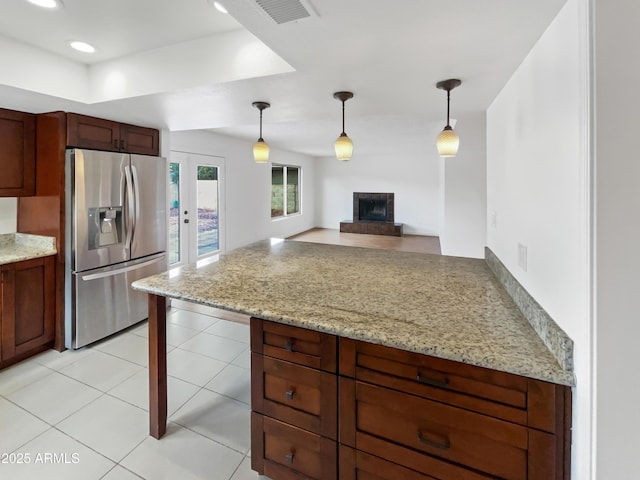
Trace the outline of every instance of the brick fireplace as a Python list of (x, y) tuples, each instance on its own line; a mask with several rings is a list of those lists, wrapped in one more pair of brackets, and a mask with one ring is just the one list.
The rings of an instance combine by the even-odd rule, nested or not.
[(340, 231), (347, 233), (375, 234), (380, 235), (402, 236), (402, 224), (394, 223), (394, 193), (379, 193), (353, 192), (353, 220), (340, 222)]

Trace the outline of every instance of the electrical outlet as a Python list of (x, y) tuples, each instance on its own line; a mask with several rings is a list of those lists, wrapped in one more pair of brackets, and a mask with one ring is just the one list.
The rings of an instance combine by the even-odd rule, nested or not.
[(493, 229), (497, 228), (497, 212), (495, 211), (493, 211), (491, 215), (491, 225)]
[(522, 270), (527, 271), (527, 246), (524, 245), (520, 243), (518, 245), (518, 264)]

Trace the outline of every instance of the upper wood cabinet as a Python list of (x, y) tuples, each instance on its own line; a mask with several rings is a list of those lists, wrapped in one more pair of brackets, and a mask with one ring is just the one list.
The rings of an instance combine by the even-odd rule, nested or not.
[(67, 146), (100, 150), (132, 153), (157, 156), (159, 152), (159, 131), (156, 129), (141, 127), (73, 113), (67, 113)]
[(0, 197), (31, 196), (35, 194), (35, 115), (28, 113), (4, 109), (0, 109), (0, 171)]

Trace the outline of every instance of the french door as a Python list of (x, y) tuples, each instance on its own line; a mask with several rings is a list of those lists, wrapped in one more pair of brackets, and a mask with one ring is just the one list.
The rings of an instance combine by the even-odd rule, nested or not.
[(169, 162), (169, 244), (168, 248), (170, 268), (203, 261), (224, 251), (224, 158), (183, 152), (171, 151)]

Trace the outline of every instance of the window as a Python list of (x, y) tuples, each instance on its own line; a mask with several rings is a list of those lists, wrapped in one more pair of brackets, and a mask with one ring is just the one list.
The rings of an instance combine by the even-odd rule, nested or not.
[(300, 167), (294, 166), (277, 165), (273, 164), (272, 169), (271, 210), (271, 217), (274, 218), (287, 216), (300, 213), (300, 187), (301, 171)]

